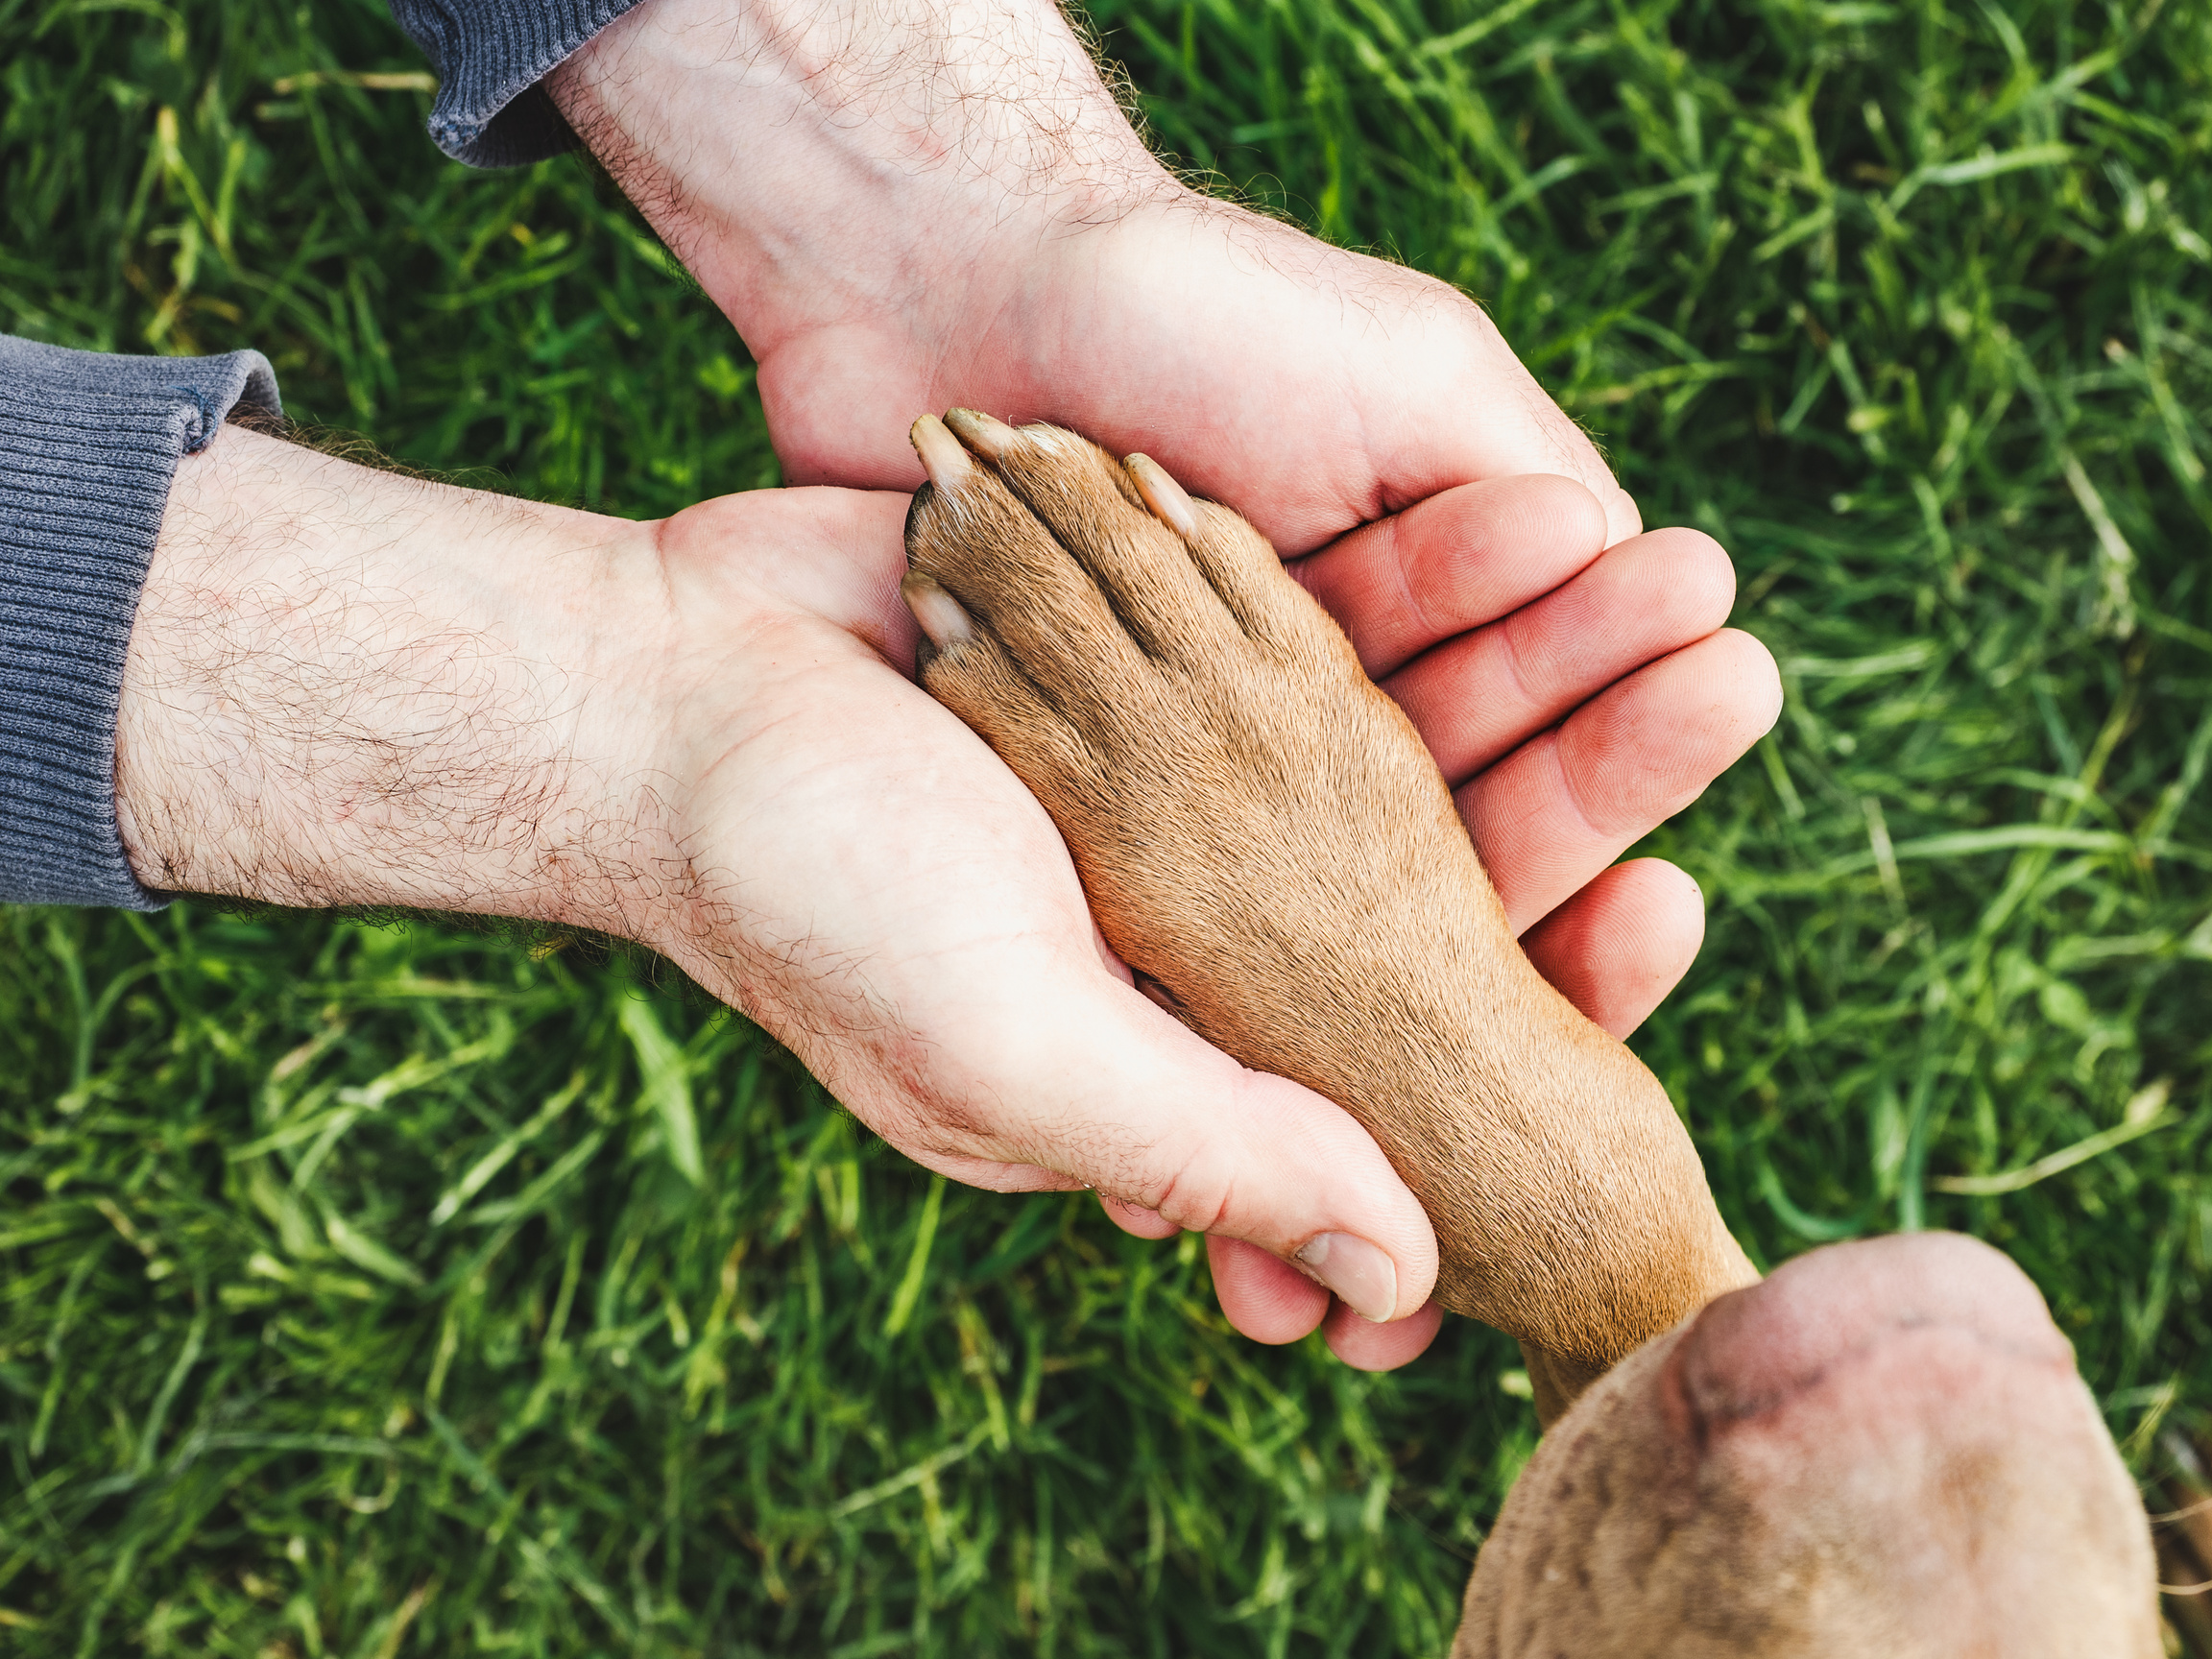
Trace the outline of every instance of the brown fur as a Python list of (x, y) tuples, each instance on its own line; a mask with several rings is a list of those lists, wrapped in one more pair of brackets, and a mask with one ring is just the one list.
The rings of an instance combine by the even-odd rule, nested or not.
[(1948, 1235), (1837, 1245), (1788, 1263), (1767, 1285), (1722, 1297), (1687, 1326), (1645, 1347), (1593, 1387), (1538, 1447), (1481, 1550), (1452, 1659), (2154, 1659), (2160, 1653), (2151, 1545), (2142, 1506), (2066, 1344), (2026, 1277), (1981, 1243)]
[(1689, 1138), (1663, 1088), (1624, 1046), (1592, 1024), (1538, 975), (1518, 948), (1438, 770), (1404, 713), (1367, 679), (1348, 641), (1239, 517), (1203, 502), (1189, 544), (1145, 509), (1124, 467), (1073, 434), (1030, 427), (997, 463), (917, 496), (907, 523), (910, 565), (947, 589), (976, 622), (975, 638), (926, 663), (925, 685), (987, 739), (1044, 804), (1064, 834), (1106, 939), (1134, 969), (1159, 983), (1189, 1025), (1245, 1064), (1306, 1083), (1358, 1117), (1429, 1212), (1442, 1248), (1436, 1300), (1522, 1338), (1551, 1413), (1592, 1378), (1753, 1272), (1718, 1216)]
[(1422, 740), (1260, 537), (1225, 508), (1195, 503), (1196, 532), (1179, 536), (1146, 509), (1129, 469), (1070, 433), (998, 428), (988, 446), (1002, 453), (917, 496), (908, 520), (909, 562), (968, 612), (973, 637), (923, 661), (925, 685), (991, 743), (1059, 824), (1106, 938), (1202, 1034), (1247, 1064), (1305, 1082), (1358, 1116), (1429, 1211), (1443, 1252), (1436, 1299), (1522, 1338), (1549, 1434), (1511, 1495), (1471, 1581), (1454, 1659), (1679, 1659), (2149, 1658), (2158, 1652), (2150, 1543), (2141, 1506), (2062, 1340), (2027, 1280), (1987, 1247), (1939, 1235), (1830, 1247), (1760, 1284), (1721, 1225), (1681, 1122), (1652, 1075), (1539, 978), (1520, 950)]

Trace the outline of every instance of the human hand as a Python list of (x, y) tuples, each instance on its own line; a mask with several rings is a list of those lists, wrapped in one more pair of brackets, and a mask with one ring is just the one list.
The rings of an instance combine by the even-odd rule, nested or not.
[[(118, 721), (118, 816), (133, 868), (150, 886), (296, 903), (423, 906), (520, 916), (617, 933), (655, 948), (782, 1040), (862, 1119), (926, 1166), (1000, 1190), (1091, 1186), (1166, 1223), (1236, 1236), (1271, 1262), (1330, 1238), (1323, 1272), (1334, 1288), (1376, 1316), (1419, 1310), (1436, 1267), (1429, 1222), (1367, 1134), (1334, 1105), (1296, 1084), (1241, 1069), (1146, 1000), (1100, 944), (1069, 856), (1045, 811), (979, 740), (910, 681), (915, 627), (899, 595), (904, 496), (825, 490), (768, 491), (705, 503), (658, 525), (637, 525), (373, 471), (233, 426), (180, 465), (132, 634)], [(1434, 1328), (1427, 1311), (1389, 1328), (1402, 1341)]]
[(645, 0), (575, 53), (545, 83), (564, 113), (734, 325), (755, 356), (771, 430), (789, 480), (912, 491), (923, 477), (903, 439), (914, 414), (963, 401), (1011, 420), (1058, 419), (1116, 449), (1142, 445), (1202, 494), (1236, 503), (1287, 558), (1469, 480), (1545, 471), (1576, 479), (1599, 499), (1611, 543), (1641, 528), (1635, 511), (1586, 437), (1542, 390), (1477, 306), (1442, 281), (1346, 250), (1183, 185), (1147, 151), (1053, 0), (899, 0), (854, 12), (807, 0)]
[[(1773, 663), (1749, 637), (1721, 629), (1735, 591), (1726, 555), (1695, 531), (1639, 536), (1635, 506), (1473, 303), (1441, 283), (1190, 192), (1146, 153), (1054, 6), (1027, 0), (961, 11), (928, 0), (851, 14), (804, 1), (647, 0), (571, 59), (548, 83), (570, 120), (733, 322), (756, 356), (771, 428), (791, 477), (909, 490), (921, 476), (902, 436), (914, 412), (958, 402), (1077, 428), (1114, 450), (1143, 449), (1193, 489), (1236, 507), (1287, 555), (1436, 753), (1531, 959), (1581, 1008), (1616, 1036), (1631, 1030), (1685, 973), (1702, 937), (1702, 901), (1688, 877), (1656, 859), (1613, 866), (1623, 849), (1692, 800), (1770, 725), (1780, 706)], [(1246, 1333), (1287, 1341), (1314, 1328), (1330, 1304), (1278, 1259), (1218, 1238), (1211, 1246), (1223, 1307)], [(1364, 1364), (1405, 1358), (1408, 1327), (1377, 1333), (1336, 1311), (1331, 1340)], [(1168, 1219), (1108, 1206), (1131, 1231), (1164, 1236)]]

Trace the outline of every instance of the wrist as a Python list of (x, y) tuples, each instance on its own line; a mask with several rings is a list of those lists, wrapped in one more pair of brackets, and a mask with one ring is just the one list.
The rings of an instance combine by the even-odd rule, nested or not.
[(633, 934), (650, 924), (631, 873), (650, 866), (659, 835), (649, 748), (630, 740), (637, 710), (652, 707), (656, 596), (651, 528), (365, 469), (251, 430), (230, 427), (179, 468), (134, 622), (117, 716), (117, 820), (134, 871), (149, 887), (306, 905), (392, 905), (510, 915)]
[(1021, 260), (996, 257), (1002, 251), (1034, 257), (1041, 240), (1114, 220), (1140, 204), (1185, 194), (1140, 140), (1078, 36), (1051, 0), (899, 0), (856, 13), (802, 0), (648, 0), (621, 17), (548, 77), (547, 86), (567, 118), (761, 358), (810, 328), (895, 312), (909, 316), (953, 300), (972, 311), (976, 293), (945, 294), (938, 275), (959, 268), (970, 284), (1009, 280)]

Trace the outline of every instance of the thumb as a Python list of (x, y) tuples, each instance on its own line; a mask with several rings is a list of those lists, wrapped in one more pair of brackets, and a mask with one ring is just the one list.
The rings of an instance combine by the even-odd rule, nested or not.
[[(1189, 1230), (1234, 1241), (1276, 1259), (1370, 1322), (1399, 1320), (1420, 1309), (1430, 1296), (1437, 1269), (1437, 1247), (1429, 1218), (1369, 1134), (1344, 1109), (1293, 1081), (1238, 1067), (1209, 1077), (1214, 1068), (1194, 1066), (1190, 1096), (1196, 1105), (1176, 1123), (1164, 1118), (1149, 1158), (1135, 1171), (1142, 1186), (1101, 1192)], [(1262, 1305), (1247, 1310), (1239, 1298), (1223, 1296), (1224, 1310), (1241, 1330), (1256, 1318), (1272, 1327), (1282, 1314)], [(1191, 1038), (1209, 1058), (1217, 1052)]]
[(1372, 1321), (1406, 1317), (1423, 1307), (1434, 1283), (1438, 1251), (1427, 1215), (1368, 1133), (1341, 1108), (1302, 1085), (1245, 1068), (1191, 1032), (1101, 965), (1052, 985), (1034, 980), (994, 1019), (970, 1003), (954, 1051), (938, 1043), (931, 1066), (935, 1134), (911, 1119), (886, 1133), (912, 1157), (949, 1176), (998, 1189), (1080, 1185), (1094, 1187), (1129, 1230), (1157, 1237), (1178, 1228), (1243, 1241), (1288, 1264)]

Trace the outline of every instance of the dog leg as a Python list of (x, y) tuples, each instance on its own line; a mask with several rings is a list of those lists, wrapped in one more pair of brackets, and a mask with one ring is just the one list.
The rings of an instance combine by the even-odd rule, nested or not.
[(958, 412), (916, 424), (916, 442), (931, 478), (908, 515), (909, 601), (931, 637), (923, 683), (989, 742), (1044, 804), (1063, 832), (1107, 942), (1201, 1034), (1245, 1064), (1307, 1084), (1358, 1117), (1429, 1212), (1442, 1251), (1435, 1300), (1522, 1338), (1553, 1413), (1591, 1379), (1719, 1293), (1757, 1277), (1719, 1218), (1691, 1142), (1664, 1089), (1623, 1046), (1588, 1022), (1537, 974), (1518, 947), (1436, 767), (1407, 719), (1365, 676), (1346, 638), (1234, 512), (1190, 498), (1142, 456), (1120, 463), (1076, 435)]
[(2146, 1517), (2065, 1344), (2025, 1276), (1986, 1246), (1942, 1234), (1829, 1246), (1759, 1283), (1721, 1228), (1688, 1142), (1657, 1083), (1538, 979), (1520, 952), (1421, 741), (1258, 536), (1225, 509), (1191, 500), (1141, 456), (1120, 464), (1073, 435), (958, 414), (915, 429), (932, 481), (910, 514), (908, 598), (930, 637), (924, 683), (992, 743), (1056, 818), (1108, 940), (1198, 1030), (1245, 1063), (1304, 1081), (1358, 1115), (1429, 1210), (1444, 1254), (1437, 1299), (1520, 1335), (1548, 1424), (1589, 1387), (1540, 1447), (1479, 1557), (1455, 1655), (1812, 1659), (1978, 1656), (2148, 1659), (2159, 1651)]

